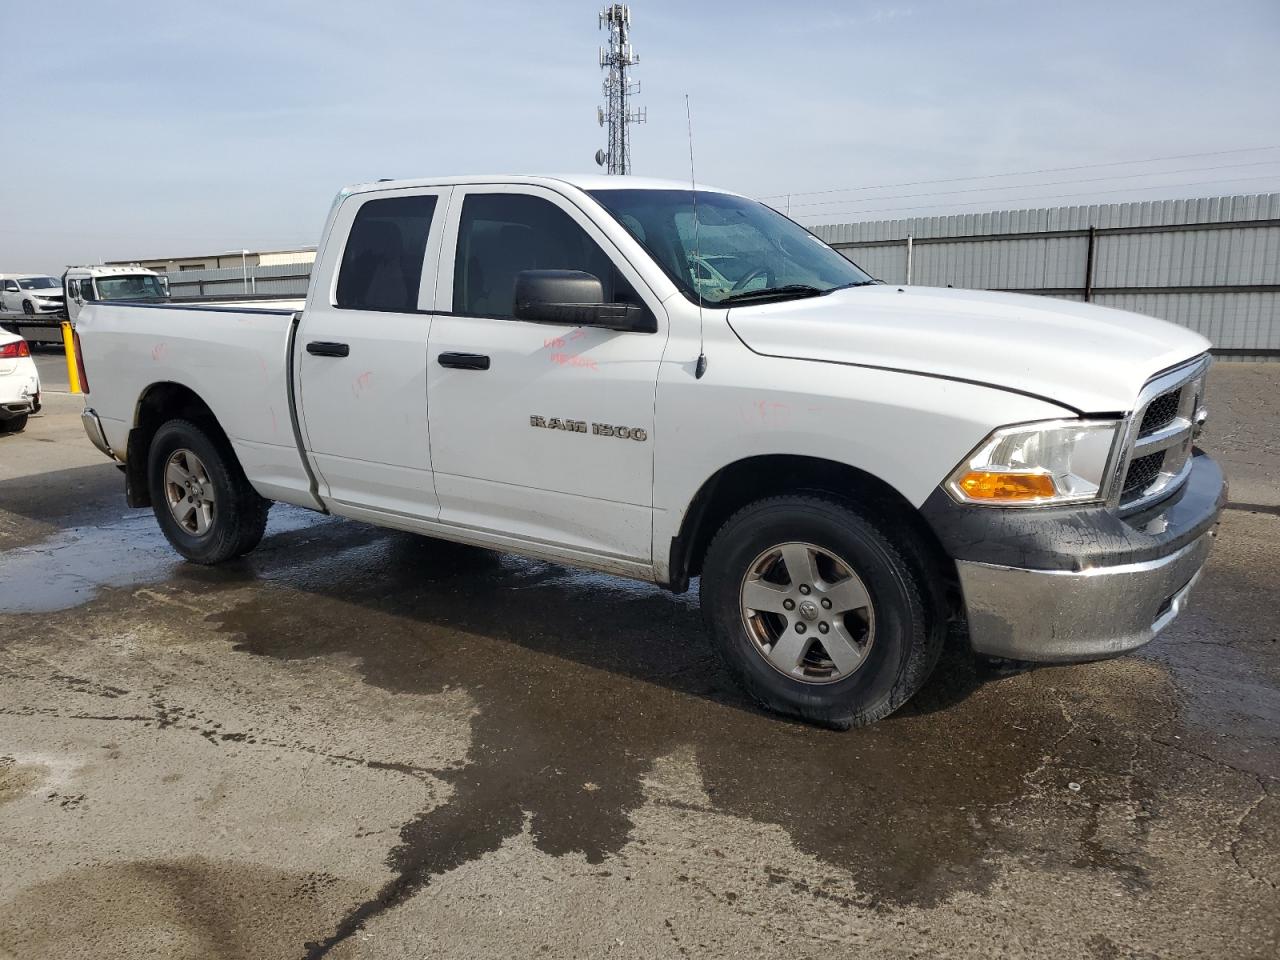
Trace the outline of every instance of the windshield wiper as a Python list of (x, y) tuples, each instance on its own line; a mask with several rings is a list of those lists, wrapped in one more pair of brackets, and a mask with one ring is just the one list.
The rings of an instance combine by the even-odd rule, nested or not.
[(789, 284), (781, 286), (741, 292), (726, 296), (715, 302), (721, 305), (737, 302), (744, 302), (756, 300), (785, 299), (819, 296), (829, 292), (806, 284)]

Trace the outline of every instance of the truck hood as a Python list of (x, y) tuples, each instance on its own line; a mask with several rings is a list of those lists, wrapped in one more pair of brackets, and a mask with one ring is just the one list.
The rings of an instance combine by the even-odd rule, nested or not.
[(731, 308), (727, 322), (748, 348), (763, 355), (879, 367), (986, 384), (1043, 398), (1085, 414), (1130, 411), (1143, 384), (1156, 373), (1204, 353), (1211, 346), (1205, 338), (1183, 327), (1139, 314), (1046, 297), (965, 290), (876, 284), (804, 299)]

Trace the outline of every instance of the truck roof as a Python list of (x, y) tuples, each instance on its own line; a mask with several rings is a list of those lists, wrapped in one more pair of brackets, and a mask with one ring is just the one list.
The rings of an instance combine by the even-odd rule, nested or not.
[[(382, 190), (417, 187), (460, 186), (479, 184), (521, 184), (551, 186), (571, 185), (585, 191), (609, 189), (669, 190), (689, 190), (689, 181), (597, 174), (567, 174), (563, 175), (483, 175), (449, 176), (409, 179), (396, 179), (351, 185), (344, 190), (344, 195)], [(721, 193), (733, 192), (702, 184), (697, 184), (698, 190)]]
[(130, 265), (114, 265), (110, 266), (98, 265), (90, 265), (68, 266), (66, 273), (79, 272), (86, 272), (95, 277), (126, 274), (133, 275), (153, 275), (157, 272), (136, 264)]

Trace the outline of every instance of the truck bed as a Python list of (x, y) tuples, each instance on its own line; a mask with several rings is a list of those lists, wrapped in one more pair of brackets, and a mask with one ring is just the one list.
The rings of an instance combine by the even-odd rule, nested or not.
[(101, 418), (106, 438), (115, 451), (126, 451), (129, 432), (135, 424), (139, 400), (159, 384), (176, 384), (191, 390), (209, 406), (259, 493), (270, 499), (316, 506), (300, 452), (291, 391), (293, 331), (302, 299), (234, 303), (160, 304), (94, 302), (85, 306), (76, 327), (88, 381), (86, 402)]

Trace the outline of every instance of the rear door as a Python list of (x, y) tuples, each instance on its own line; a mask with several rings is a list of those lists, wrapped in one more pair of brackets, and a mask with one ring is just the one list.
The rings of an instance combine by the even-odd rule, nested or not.
[[(658, 369), (668, 332), (667, 316), (659, 300), (606, 236), (574, 202), (550, 189), (521, 185), (457, 187), (443, 248), (438, 300), (442, 311), (433, 321), (428, 354), (428, 383), (432, 457), (443, 522), (630, 563), (651, 562), (654, 403)], [(514, 277), (524, 269), (582, 269), (602, 279), (606, 300), (639, 303), (656, 318), (656, 333), (640, 333), (527, 322), (513, 318)]]
[(344, 506), (421, 519), (434, 519), (439, 513), (431, 467), (427, 411), (426, 356), (441, 237), (451, 190), (446, 187), (377, 191), (349, 196), (336, 212), (293, 351), (304, 440), (330, 508), (341, 514)]

